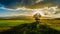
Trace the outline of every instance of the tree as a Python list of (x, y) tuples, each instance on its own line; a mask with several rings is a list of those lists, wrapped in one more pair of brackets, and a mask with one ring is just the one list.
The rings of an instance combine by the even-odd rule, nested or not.
[(36, 22), (40, 22), (40, 17), (41, 17), (40, 13), (36, 13), (33, 17), (35, 18)]

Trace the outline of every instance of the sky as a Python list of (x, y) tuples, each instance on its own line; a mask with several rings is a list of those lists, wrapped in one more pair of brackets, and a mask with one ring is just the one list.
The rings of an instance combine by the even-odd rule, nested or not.
[[(52, 17), (53, 15), (59, 16), (60, 15), (60, 11), (59, 10), (60, 10), (60, 0), (0, 0), (0, 17), (14, 16), (14, 15), (20, 15), (23, 14), (24, 15), (26, 14), (27, 15), (28, 14), (28, 15), (31, 14), (32, 12), (34, 13), (33, 11), (35, 11), (35, 9), (42, 9), (42, 10), (45, 10), (44, 8), (46, 7), (48, 7), (48, 9), (46, 8), (48, 12), (51, 12), (50, 14), (51, 14)], [(57, 6), (58, 9), (57, 12), (55, 14), (51, 14), (53, 12), (57, 10), (55, 8), (52, 9), (51, 7), (56, 7)], [(27, 10), (27, 9), (29, 9)], [(32, 11), (32, 10), (34, 10)], [(49, 10), (49, 11), (48, 10)]]

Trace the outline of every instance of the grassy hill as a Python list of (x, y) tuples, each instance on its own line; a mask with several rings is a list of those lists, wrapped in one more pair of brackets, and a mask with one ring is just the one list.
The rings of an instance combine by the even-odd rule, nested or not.
[(11, 27), (13, 28), (6, 31), (0, 32), (0, 34), (60, 34), (60, 31), (56, 30), (52, 28), (47, 25), (43, 25), (37, 22), (32, 22), (34, 23), (27, 23), (23, 24), (13, 27)]

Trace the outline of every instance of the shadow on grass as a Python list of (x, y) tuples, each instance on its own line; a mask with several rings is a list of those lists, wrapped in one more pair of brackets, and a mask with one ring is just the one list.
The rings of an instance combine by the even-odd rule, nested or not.
[(60, 31), (58, 31), (49, 27), (46, 25), (42, 25), (36, 22), (32, 22), (34, 23), (30, 23), (22, 24), (18, 26), (12, 28), (12, 29), (2, 32), (0, 32), (0, 34), (60, 34)]

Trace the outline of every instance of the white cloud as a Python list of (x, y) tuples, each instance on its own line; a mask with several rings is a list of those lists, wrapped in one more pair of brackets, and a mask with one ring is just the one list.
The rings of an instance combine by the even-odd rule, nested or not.
[[(21, 11), (20, 13), (12, 13), (12, 14), (2, 14), (0, 13), (0, 16), (19, 16), (19, 15), (27, 15), (27, 16), (30, 15), (31, 16), (33, 15), (33, 13), (35, 13), (35, 11), (37, 12), (38, 10), (40, 14), (44, 15), (44, 16), (46, 16), (46, 17), (55, 17), (55, 18), (60, 18), (60, 13), (59, 14), (55, 14), (56, 13), (56, 11), (60, 11), (60, 9), (58, 9), (58, 6), (50, 7), (50, 8), (46, 7), (45, 8), (40, 8), (40, 9), (29, 9), (29, 8), (21, 7), (16, 9), (8, 9), (8, 8), (0, 7), (0, 9), (3, 9), (3, 10), (8, 10), (8, 13), (9, 11), (14, 11), (14, 12), (17, 11), (18, 12), (18, 11)], [(47, 15), (44, 15), (44, 14), (47, 14)], [(22, 9), (23, 11), (21, 11)], [(40, 10), (40, 11), (39, 10)], [(42, 12), (41, 11), (42, 11)], [(21, 12), (22, 12), (22, 13)]]
[(37, 0), (36, 3), (38, 3), (44, 0)]
[(17, 10), (7, 8), (3, 7), (0, 7), (0, 9), (2, 9), (11, 11), (15, 11)]

